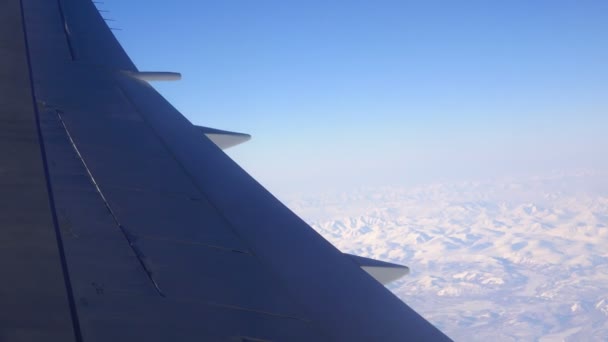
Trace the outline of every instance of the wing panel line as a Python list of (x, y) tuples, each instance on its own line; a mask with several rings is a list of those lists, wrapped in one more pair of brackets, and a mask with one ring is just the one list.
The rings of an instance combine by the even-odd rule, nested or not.
[(115, 223), (122, 233), (147, 276), (152, 283), (157, 292), (161, 297), (165, 297), (165, 295), (154, 278), (150, 269), (146, 265), (143, 259), (142, 253), (139, 250), (134, 244), (133, 240), (125, 227), (121, 224), (100, 188), (75, 143), (61, 115), (62, 111), (54, 110), (68, 138), (71, 145), (86, 171), (91, 181)]
[(64, 248), (58, 221), (53, 192), (50, 180), (50, 175), (48, 165), (48, 161), (46, 156), (45, 143), (42, 134), (39, 109), (36, 98), (32, 69), (32, 65), (28, 38), (23, 0), (19, 0), (19, 4), (21, 12), (21, 17), (29, 78), (33, 108), (35, 115), (36, 132), (39, 142), (41, 156), (51, 215), (56, 238), (59, 256), (60, 258), (70, 311), (75, 338), (76, 342), (82, 342), (83, 340), (72, 287)]
[(63, 2), (62, 0), (57, 0), (58, 10), (61, 19), (63, 24), (63, 28), (70, 57), (72, 61), (76, 60), (76, 55), (74, 47), (71, 40), (71, 34), (69, 28), (68, 22), (67, 22), (64, 9)]

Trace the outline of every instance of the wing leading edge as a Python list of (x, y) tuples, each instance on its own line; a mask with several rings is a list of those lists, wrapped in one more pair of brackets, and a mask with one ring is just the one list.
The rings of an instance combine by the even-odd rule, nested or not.
[[(38, 224), (44, 237), (33, 241), (33, 235), (7, 235), (4, 240), (19, 248), (38, 240), (33, 249), (51, 254), (32, 253), (29, 261), (55, 265), (38, 274), (39, 266), (19, 263), (20, 272), (31, 274), (23, 279), (49, 280), (49, 289), (35, 288), (30, 291), (58, 301), (39, 301), (36, 314), (48, 316), (60, 307), (65, 309), (45, 326), (34, 318), (2, 318), (0, 332), (38, 336), (29, 340), (47, 340), (66, 333), (81, 341), (247, 340), (445, 340), (449, 339), (362, 270), (361, 265), (332, 246), (268, 192), (220, 150), (217, 145), (177, 111), (141, 77), (131, 77), (137, 71), (89, 0), (8, 0), (10, 8), (23, 22), (29, 50), (25, 49), (23, 33), (0, 26), (17, 44), (10, 51), (22, 56), (14, 61), (2, 58), (4, 68), (29, 62), (32, 73), (22, 67), (20, 77), (34, 82), (24, 82), (23, 101), (33, 90), (34, 104), (20, 106), (30, 124), (39, 121), (38, 138), (30, 141), (39, 151), (34, 164), (20, 165), (28, 170), (37, 170), (37, 188), (26, 191), (48, 202), (35, 210), (43, 220)], [(31, 293), (16, 290), (15, 286), (1, 284), (1, 294), (17, 293), (14, 309)], [(16, 229), (28, 228), (15, 220)], [(20, 210), (31, 210), (20, 201)], [(30, 304), (20, 311), (35, 310)], [(4, 154), (5, 160), (14, 160), (14, 156)]]

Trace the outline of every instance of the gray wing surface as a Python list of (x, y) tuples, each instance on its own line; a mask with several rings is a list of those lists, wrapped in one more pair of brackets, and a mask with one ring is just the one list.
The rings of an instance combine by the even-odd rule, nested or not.
[(90, 0), (7, 0), (0, 2), (0, 188), (0, 269), (5, 280), (0, 283), (0, 341), (366, 341), (445, 340), (449, 339), (360, 268), (358, 264), (331, 245), (254, 180), (151, 87), (133, 74), (139, 72), (125, 53)]

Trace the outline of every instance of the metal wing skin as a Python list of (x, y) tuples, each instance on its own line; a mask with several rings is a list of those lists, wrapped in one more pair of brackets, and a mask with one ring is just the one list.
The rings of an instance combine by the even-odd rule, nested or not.
[(0, 267), (0, 341), (440, 341), (449, 339), (308, 226), (239, 167), (221, 149), (152, 88), (124, 52), (90, 0), (2, 0), (0, 4)]

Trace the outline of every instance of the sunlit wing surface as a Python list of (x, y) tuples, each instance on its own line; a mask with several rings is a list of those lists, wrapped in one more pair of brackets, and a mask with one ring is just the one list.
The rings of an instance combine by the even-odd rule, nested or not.
[(146, 82), (150, 80), (179, 78), (179, 73), (141, 73), (128, 58), (90, 0), (4, 0), (0, 2), (0, 210), (0, 341), (360, 341), (447, 340), (446, 336), (393, 295), (363, 269), (365, 264), (339, 252), (234, 163), (200, 128), (191, 124)]

